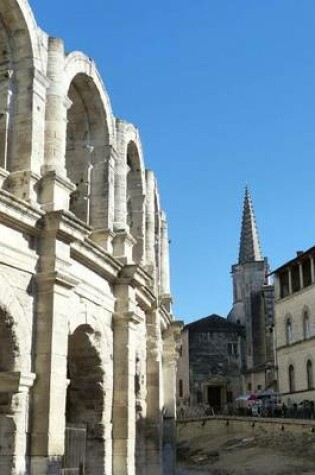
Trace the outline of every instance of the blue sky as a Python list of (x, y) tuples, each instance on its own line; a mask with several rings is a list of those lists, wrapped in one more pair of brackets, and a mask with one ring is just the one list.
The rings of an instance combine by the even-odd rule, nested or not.
[(226, 316), (231, 306), (231, 265), (237, 261), (244, 186), (248, 184), (251, 190), (264, 253), (274, 268), (294, 256), (296, 251), (305, 249), (315, 244), (315, 14), (315, 2), (311, 0), (160, 0), (156, 2), (145, 0), (62, 0), (30, 0), (38, 25), (51, 34), (65, 39), (66, 51), (82, 50), (96, 61), (110, 96), (115, 115), (131, 121), (140, 128), (147, 168), (155, 170), (159, 180), (163, 206), (167, 212), (170, 224), (172, 284), (175, 314), (187, 322), (214, 312)]

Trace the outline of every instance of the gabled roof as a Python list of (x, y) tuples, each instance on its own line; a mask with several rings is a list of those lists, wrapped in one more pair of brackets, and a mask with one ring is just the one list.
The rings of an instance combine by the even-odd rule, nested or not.
[(208, 316), (192, 322), (184, 326), (184, 330), (204, 330), (215, 331), (213, 330), (220, 331), (238, 331), (242, 330), (242, 326), (236, 323), (230, 321), (216, 314), (213, 314)]
[(259, 237), (251, 198), (250, 193), (248, 187), (246, 187), (245, 192), (242, 221), (241, 234), (239, 254), (239, 264), (243, 264), (249, 262), (261, 261), (263, 259), (260, 247)]

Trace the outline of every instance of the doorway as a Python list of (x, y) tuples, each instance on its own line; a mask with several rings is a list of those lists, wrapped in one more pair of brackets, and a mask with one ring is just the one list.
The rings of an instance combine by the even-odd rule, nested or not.
[(221, 409), (221, 386), (208, 386), (207, 389), (207, 394), (208, 404), (216, 411), (220, 411)]

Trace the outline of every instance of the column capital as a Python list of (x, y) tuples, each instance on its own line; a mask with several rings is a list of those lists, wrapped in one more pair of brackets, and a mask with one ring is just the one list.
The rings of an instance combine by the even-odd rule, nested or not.
[(33, 385), (36, 378), (36, 375), (33, 373), (11, 372), (0, 372), (0, 393), (15, 393), (28, 392)]

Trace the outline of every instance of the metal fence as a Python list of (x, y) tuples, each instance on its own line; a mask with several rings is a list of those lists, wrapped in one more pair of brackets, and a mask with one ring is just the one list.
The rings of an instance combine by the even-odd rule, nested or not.
[(85, 471), (86, 453), (86, 448), (87, 430), (85, 424), (67, 424), (65, 435), (65, 451), (62, 475), (84, 475)]

